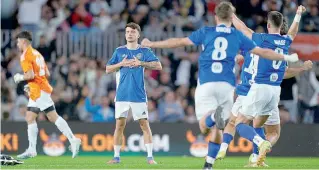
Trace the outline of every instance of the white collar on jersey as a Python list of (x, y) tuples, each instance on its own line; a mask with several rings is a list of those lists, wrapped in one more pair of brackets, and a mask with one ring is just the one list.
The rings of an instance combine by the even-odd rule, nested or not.
[(137, 48), (133, 48), (131, 49), (127, 47), (127, 45), (124, 46), (129, 50), (136, 50), (140, 48), (141, 46), (142, 45), (138, 44)]
[(223, 26), (227, 27), (228, 26), (224, 23), (221, 23), (215, 26)]
[(279, 33), (269, 33), (267, 34), (276, 35), (282, 35)]

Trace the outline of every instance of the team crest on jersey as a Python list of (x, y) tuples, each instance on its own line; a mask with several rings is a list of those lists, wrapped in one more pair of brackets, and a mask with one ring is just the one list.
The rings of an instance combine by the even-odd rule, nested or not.
[(140, 60), (142, 57), (142, 53), (138, 53), (136, 56), (136, 58)]

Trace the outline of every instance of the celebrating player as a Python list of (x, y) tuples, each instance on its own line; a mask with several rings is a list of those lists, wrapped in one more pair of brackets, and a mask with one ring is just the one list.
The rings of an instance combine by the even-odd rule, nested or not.
[(25, 118), (27, 122), (28, 126), (27, 130), (28, 134), (29, 147), (25, 152), (17, 156), (20, 159), (25, 159), (34, 157), (37, 155), (36, 148), (38, 129), (36, 121), (37, 116), (40, 111), (45, 113), (49, 120), (56, 125), (59, 130), (67, 137), (71, 145), (72, 159), (78, 154), (79, 148), (81, 144), (81, 140), (75, 137), (72, 132), (66, 121), (61, 117), (57, 113), (53, 102), (50, 96), (53, 90), (46, 77), (50, 76), (50, 74), (43, 57), (37, 50), (33, 49), (31, 45), (32, 39), (31, 32), (23, 31), (17, 35), (17, 45), (22, 54), (20, 58), (21, 65), (23, 70), (24, 74), (17, 73), (14, 77), (14, 82), (18, 83), (22, 81), (28, 81), (28, 87), (29, 101), (27, 106), (27, 110)]
[(116, 72), (116, 81), (117, 85), (115, 101), (115, 108), (116, 128), (114, 134), (114, 158), (107, 163), (111, 164), (120, 163), (120, 150), (122, 145), (123, 133), (126, 123), (126, 119), (130, 110), (135, 120), (138, 120), (143, 133), (145, 146), (147, 151), (147, 162), (150, 164), (156, 164), (153, 157), (152, 152), (153, 147), (152, 140), (152, 134), (148, 120), (147, 97), (144, 85), (144, 69), (162, 70), (162, 67), (160, 61), (153, 53), (150, 48), (142, 47), (138, 44), (138, 40), (141, 31), (140, 26), (134, 23), (130, 23), (126, 25), (125, 31), (125, 35), (127, 43), (126, 45), (118, 47), (113, 54), (106, 67), (106, 72), (109, 73)]
[(233, 102), (233, 91), (235, 84), (235, 77), (234, 73), (235, 57), (240, 48), (243, 51), (249, 51), (255, 54), (274, 60), (286, 60), (297, 61), (298, 59), (297, 55), (293, 54), (292, 56), (279, 54), (267, 49), (258, 48), (254, 42), (235, 29), (231, 27), (233, 12), (234, 8), (230, 2), (221, 2), (216, 8), (216, 14), (215, 18), (217, 25), (216, 27), (204, 27), (192, 33), (189, 37), (181, 38), (171, 38), (167, 40), (155, 42), (152, 42), (147, 39), (142, 40), (142, 45), (154, 48), (173, 48), (191, 45), (202, 45), (203, 51), (199, 58), (199, 79), (195, 94), (195, 103), (196, 115), (199, 122), (200, 129), (202, 133), (207, 133), (211, 128), (212, 132), (212, 136), (208, 148), (208, 155), (205, 164), (203, 168), (210, 169), (214, 163), (217, 154), (220, 147), (222, 134), (220, 130), (224, 125), (224, 120), (228, 119)]
[[(271, 149), (271, 143), (265, 140), (264, 133), (261, 127), (266, 121), (268, 119), (267, 125), (280, 125), (279, 116), (278, 105), (280, 97), (280, 85), (284, 76), (286, 68), (286, 62), (281, 61), (277, 61), (261, 58), (257, 55), (254, 55), (246, 52), (246, 57), (252, 57), (253, 63), (245, 70), (251, 73), (252, 77), (245, 89), (249, 91), (245, 97), (239, 96), (241, 97), (236, 99), (241, 106), (236, 112), (236, 103), (233, 112), (237, 118), (235, 123), (237, 132), (243, 137), (253, 142), (259, 147), (258, 157), (256, 163), (257, 166), (265, 166), (264, 162), (266, 155)], [(282, 14), (276, 11), (272, 11), (268, 13), (268, 21), (267, 26), (268, 30), (268, 34), (259, 34), (252, 31), (234, 15), (233, 19), (233, 23), (237, 29), (241, 31), (251, 39), (255, 41), (258, 46), (271, 49), (280, 54), (287, 54), (293, 39), (296, 35), (298, 30), (298, 24), (300, 20), (300, 15), (303, 11), (303, 7), (299, 7), (299, 14), (297, 13), (295, 21), (288, 33), (288, 35), (280, 35), (281, 27), (283, 23), (283, 18)], [(255, 124), (256, 130), (247, 124), (255, 117)], [(278, 137), (269, 139), (274, 143), (277, 141)], [(268, 116), (273, 115), (272, 118)], [(252, 83), (251, 87), (248, 86)]]
[[(245, 57), (243, 68), (241, 74), (241, 82), (236, 88), (236, 93), (238, 96), (234, 105), (232, 109), (232, 114), (228, 123), (224, 131), (223, 138), (223, 142), (220, 149), (216, 159), (222, 159), (226, 156), (226, 152), (229, 144), (232, 140), (235, 132), (235, 121), (237, 116), (241, 109), (243, 99), (247, 94), (251, 86), (250, 81), (252, 77), (252, 71), (253, 62), (252, 57)], [(265, 123), (266, 136), (267, 140), (271, 141), (272, 146), (276, 143), (279, 138), (280, 134), (280, 122), (279, 111), (278, 106), (272, 114)], [(303, 6), (299, 6), (296, 14), (296, 18), (291, 26), (289, 30), (288, 29), (287, 21), (283, 20), (283, 24), (281, 27), (280, 35), (288, 35), (293, 40), (296, 35), (298, 31), (298, 27), (301, 14), (306, 10)], [(308, 70), (312, 68), (312, 61), (305, 61), (302, 67), (294, 68), (287, 68), (285, 73), (284, 78), (290, 78), (295, 76), (299, 74), (300, 72)], [(256, 167), (257, 159), (259, 151), (256, 145), (254, 143), (253, 153), (249, 159), (248, 167)], [(264, 131), (260, 120), (258, 117), (254, 119), (254, 127), (256, 132), (265, 139)], [(244, 24), (236, 17), (234, 17), (234, 23), (236, 27), (245, 27), (237, 24)], [(264, 162), (259, 166), (267, 166)]]

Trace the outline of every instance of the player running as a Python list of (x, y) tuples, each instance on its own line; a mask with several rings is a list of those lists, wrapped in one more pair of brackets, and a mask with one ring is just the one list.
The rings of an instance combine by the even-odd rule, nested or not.
[(204, 167), (206, 169), (211, 169), (222, 142), (222, 133), (220, 129), (223, 128), (224, 120), (228, 119), (233, 102), (233, 91), (235, 84), (235, 77), (234, 73), (235, 57), (239, 50), (245, 51), (249, 51), (257, 55), (260, 55), (273, 60), (284, 60), (297, 61), (298, 59), (297, 55), (293, 54), (292, 56), (279, 54), (271, 50), (257, 47), (256, 44), (245, 36), (239, 31), (231, 27), (232, 21), (232, 17), (234, 8), (230, 2), (221, 2), (216, 8), (216, 14), (215, 18), (217, 25), (216, 27), (204, 27), (192, 33), (189, 37), (181, 38), (172, 38), (162, 41), (152, 42), (147, 39), (142, 40), (142, 45), (154, 48), (173, 48), (194, 45), (202, 45), (203, 50), (199, 58), (199, 74), (198, 83), (195, 94), (195, 106), (197, 119), (198, 119), (201, 132), (205, 134), (210, 130), (212, 131), (212, 136), (208, 145), (208, 153)]
[[(258, 146), (259, 150), (257, 161), (257, 166), (262, 166), (266, 157), (266, 154), (270, 151), (272, 146), (270, 142), (263, 139), (263, 131), (259, 128), (256, 132), (254, 128), (249, 126), (250, 121), (257, 117), (256, 122), (260, 128), (265, 123), (269, 116), (278, 111), (278, 105), (280, 98), (280, 87), (286, 68), (286, 62), (280, 61), (275, 61), (261, 58), (257, 55), (251, 55), (253, 60), (251, 86), (246, 97), (243, 98), (241, 102), (242, 108), (240, 109), (235, 123), (237, 132), (243, 137), (253, 142)], [(283, 23), (283, 18), (282, 14), (276, 11), (272, 11), (268, 13), (268, 21), (267, 26), (269, 34), (262, 34), (254, 33), (248, 28), (235, 16), (233, 22), (236, 28), (240, 30), (251, 39), (255, 41), (258, 46), (271, 49), (281, 54), (287, 54), (288, 50), (297, 31), (293, 35), (293, 37), (286, 35), (280, 35), (280, 30)], [(246, 55), (250, 57), (250, 54)]]
[(122, 145), (123, 135), (126, 123), (126, 119), (128, 115), (129, 111), (131, 111), (134, 120), (138, 120), (143, 133), (145, 146), (147, 151), (147, 162), (150, 164), (157, 164), (154, 160), (152, 153), (153, 148), (152, 139), (152, 134), (147, 117), (148, 119), (147, 98), (144, 82), (144, 69), (162, 70), (162, 67), (160, 61), (154, 54), (150, 48), (142, 47), (138, 44), (138, 40), (141, 31), (140, 26), (134, 23), (130, 23), (126, 25), (125, 34), (127, 45), (118, 47), (113, 54), (106, 67), (106, 72), (109, 73), (116, 72), (116, 81), (117, 85), (115, 101), (115, 108), (116, 128), (114, 134), (114, 158), (107, 163), (110, 164), (120, 163), (120, 150)]
[[(223, 142), (220, 149), (216, 159), (222, 159), (226, 156), (226, 152), (229, 144), (232, 140), (235, 133), (235, 121), (238, 114), (241, 110), (243, 98), (247, 95), (251, 85), (250, 83), (252, 76), (253, 72), (252, 68), (253, 66), (253, 62), (252, 57), (245, 57), (243, 68), (241, 74), (241, 82), (236, 88), (236, 93), (238, 96), (234, 105), (232, 109), (232, 114), (228, 123), (224, 131), (223, 138)], [(272, 146), (276, 143), (279, 138), (280, 134), (280, 122), (279, 111), (278, 106), (267, 120), (264, 125), (266, 132), (266, 138), (271, 142)], [(281, 28), (281, 35), (288, 35), (293, 40), (296, 35), (298, 31), (299, 19), (301, 15), (305, 10), (304, 6), (299, 6), (296, 14), (296, 18), (291, 26), (289, 30), (285, 19)], [(299, 74), (300, 72), (308, 70), (312, 68), (312, 61), (305, 61), (302, 67), (296, 68), (287, 68), (283, 78), (290, 78), (295, 76)], [(257, 167), (258, 148), (254, 143), (253, 153), (250, 157), (247, 167)], [(256, 132), (265, 139), (265, 136), (260, 119), (256, 117), (253, 124)], [(234, 17), (234, 23), (236, 27), (240, 24), (244, 24), (236, 17)], [(264, 162), (260, 166), (267, 166)], [(245, 55), (250, 55), (249, 53)]]
[(23, 153), (17, 156), (18, 159), (25, 159), (34, 157), (37, 155), (36, 146), (37, 142), (38, 130), (36, 119), (40, 111), (45, 113), (50, 122), (54, 123), (57, 127), (68, 139), (71, 145), (70, 149), (72, 153), (72, 158), (75, 158), (79, 151), (79, 148), (81, 144), (81, 140), (75, 137), (72, 132), (66, 121), (61, 117), (57, 113), (55, 109), (54, 103), (50, 96), (53, 90), (46, 77), (50, 76), (50, 74), (43, 57), (37, 50), (33, 49), (31, 45), (32, 39), (31, 33), (26, 31), (21, 31), (17, 36), (17, 44), (18, 48), (22, 53), (20, 60), (21, 66), (24, 74), (17, 73), (14, 77), (14, 82), (18, 84), (19, 82), (23, 81), (27, 81), (28, 85), (27, 89), (29, 96), (29, 101), (27, 106), (27, 110), (25, 118), (28, 125), (28, 129), (27, 129), (29, 145), (28, 149)]

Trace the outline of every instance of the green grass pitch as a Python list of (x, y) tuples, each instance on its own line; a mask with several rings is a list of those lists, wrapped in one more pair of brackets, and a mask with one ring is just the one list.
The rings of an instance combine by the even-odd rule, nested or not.
[[(121, 164), (111, 165), (107, 165), (106, 162), (113, 157), (107, 156), (108, 157), (99, 156), (80, 156), (74, 159), (69, 156), (52, 157), (46, 156), (37, 156), (37, 157), (24, 161), (24, 164), (15, 166), (2, 166), (1, 169), (46, 169), (202, 169), (204, 158), (184, 157), (179, 157), (161, 156), (155, 157), (159, 165), (147, 165), (145, 157), (137, 156), (121, 156)], [(275, 157), (268, 157), (266, 162), (270, 167), (266, 169), (319, 169), (319, 157), (299, 158)], [(228, 157), (221, 161), (216, 161), (215, 168), (218, 169), (243, 169), (248, 160), (248, 156), (246, 157)]]

